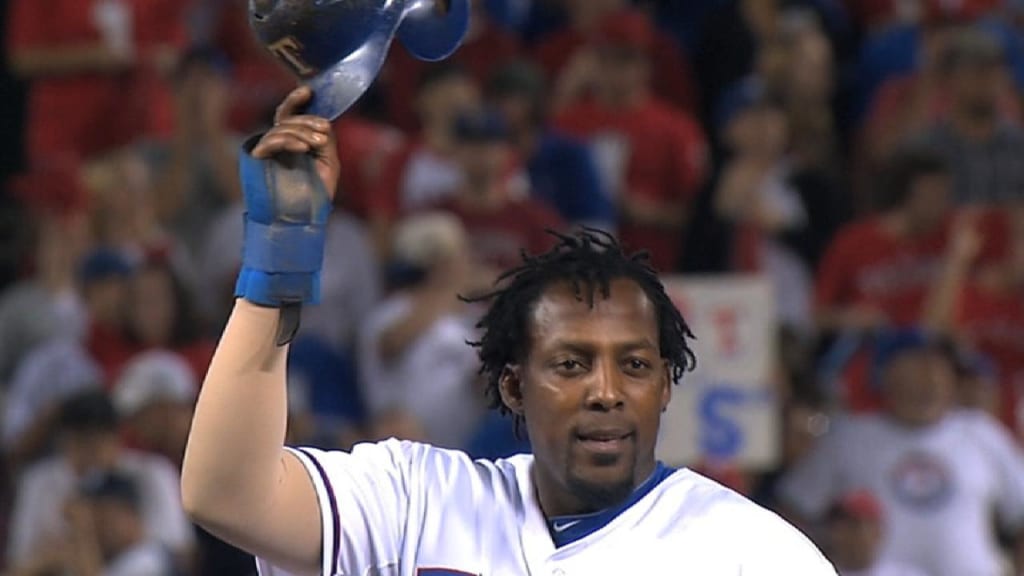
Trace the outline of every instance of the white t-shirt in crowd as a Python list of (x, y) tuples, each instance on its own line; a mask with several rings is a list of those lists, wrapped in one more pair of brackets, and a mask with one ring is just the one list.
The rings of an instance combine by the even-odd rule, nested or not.
[[(8, 545), (8, 559), (14, 565), (24, 562), (42, 546), (53, 540), (62, 538), (68, 531), (64, 516), (64, 506), (76, 492), (78, 479), (65, 459), (56, 455), (33, 465), (20, 478), (13, 510)], [(126, 451), (119, 458), (117, 469), (135, 479), (140, 490), (141, 514), (146, 530), (146, 537), (175, 551), (190, 550), (194, 540), (194, 533), (181, 504), (178, 474), (170, 463), (158, 456)]]
[(908, 428), (881, 414), (854, 416), (841, 420), (819, 445), (782, 480), (780, 498), (808, 518), (819, 518), (839, 495), (853, 489), (868, 489), (879, 498), (885, 513), (882, 559), (909, 564), (932, 576), (1000, 576), (1002, 572), (997, 541), (993, 532), (993, 511), (1011, 530), (1020, 527), (1024, 518), (1024, 457), (1001, 425), (983, 412), (955, 411), (928, 428)]
[[(357, 445), (351, 453), (300, 449), (294, 451), (312, 478), (321, 508), (323, 542), (322, 575), (445, 576), (468, 574), (490, 576), (550, 575), (559, 576), (643, 575), (758, 576), (834, 576), (836, 572), (807, 538), (772, 512), (691, 471), (664, 469), (661, 483), (647, 482), (648, 490), (638, 490), (626, 508), (606, 517), (601, 512), (554, 525), (555, 532), (585, 529), (557, 547), (536, 498), (532, 476), (533, 456), (521, 455), (499, 461), (471, 460), (465, 453), (391, 439), (381, 443)], [(286, 573), (261, 560), (257, 561), (263, 576), (282, 576)]]
[(359, 354), (360, 383), (370, 414), (379, 414), (388, 410), (399, 409), (415, 417), (422, 426), (432, 444), (450, 448), (462, 448), (471, 437), (484, 411), (482, 389), (472, 386), (480, 364), (475, 349), (466, 343), (474, 337), (471, 318), (454, 315), (442, 315), (398, 356), (386, 361), (379, 355), (379, 340), (382, 332), (409, 313), (413, 302), (409, 296), (400, 294), (387, 299), (371, 313), (360, 337)]
[(174, 576), (175, 570), (172, 561), (172, 557), (165, 549), (155, 542), (146, 541), (120, 554), (104, 569), (103, 576)]

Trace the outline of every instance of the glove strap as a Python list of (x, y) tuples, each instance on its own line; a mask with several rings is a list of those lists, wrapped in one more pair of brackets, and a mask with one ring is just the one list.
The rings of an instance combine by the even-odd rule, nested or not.
[(295, 155), (267, 160), (254, 159), (249, 152), (254, 139), (240, 153), (240, 173), (246, 205), (242, 266), (235, 287), (235, 295), (258, 305), (281, 309), (276, 341), (279, 346), (289, 343), (295, 336), (300, 325), (302, 305), (320, 303), (320, 272), (323, 261), (326, 225), (330, 210), (330, 201), (308, 157)]

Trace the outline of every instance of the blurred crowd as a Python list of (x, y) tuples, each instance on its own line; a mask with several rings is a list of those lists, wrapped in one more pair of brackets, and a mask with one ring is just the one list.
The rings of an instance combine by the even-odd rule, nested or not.
[[(799, 524), (847, 575), (992, 576), (1024, 569), (1024, 7), (1020, 0), (475, 0), (467, 41), (449, 61), (424, 64), (396, 45), (371, 92), (334, 124), (343, 172), (327, 235), (321, 306), (307, 308), (290, 355), (288, 442), (332, 448), (398, 435), (493, 458), (530, 448), (506, 420), (485, 411), (474, 350), (468, 347), (480, 309), (455, 297), (488, 291), (499, 272), (553, 243), (550, 233), (587, 225), (613, 233), (630, 247), (647, 251), (661, 274), (760, 274), (774, 286), (780, 342), (777, 377), (783, 456), (773, 470), (743, 470), (723, 461), (692, 464)], [(20, 87), (24, 113), (5, 136), (7, 174), (0, 192), (0, 443), (0, 565), (9, 575), (247, 575), (256, 572), (252, 559), (190, 524), (181, 509), (177, 478), (196, 396), (229, 311), (241, 258), (242, 208), (236, 161), (240, 142), (264, 128), (295, 79), (257, 44), (248, 27), (245, 0), (11, 0), (6, 3), (6, 85)]]

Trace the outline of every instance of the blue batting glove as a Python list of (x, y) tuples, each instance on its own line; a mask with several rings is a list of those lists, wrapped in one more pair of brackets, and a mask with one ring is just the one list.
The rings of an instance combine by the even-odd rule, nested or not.
[(320, 276), (323, 260), (326, 226), (332, 207), (329, 195), (314, 168), (312, 158), (305, 154), (280, 153), (272, 159), (262, 160), (252, 157), (251, 152), (260, 139), (257, 135), (243, 145), (240, 157), (240, 175), (246, 209), (245, 215), (242, 266), (236, 285), (235, 295), (256, 304), (272, 307), (300, 304), (318, 304), (320, 300)]

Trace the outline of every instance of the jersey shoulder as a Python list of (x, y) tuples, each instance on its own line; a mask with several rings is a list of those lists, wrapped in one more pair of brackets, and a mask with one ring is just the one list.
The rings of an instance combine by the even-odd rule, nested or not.
[(673, 531), (680, 540), (696, 536), (700, 540), (705, 540), (710, 549), (721, 549), (741, 559), (742, 566), (752, 574), (798, 573), (816, 576), (832, 576), (835, 571), (814, 543), (794, 526), (775, 513), (757, 504), (740, 494), (710, 479), (688, 469), (681, 469), (666, 480), (656, 508), (671, 511)]

